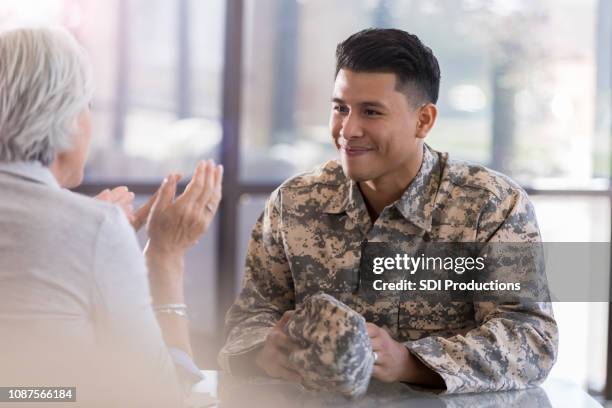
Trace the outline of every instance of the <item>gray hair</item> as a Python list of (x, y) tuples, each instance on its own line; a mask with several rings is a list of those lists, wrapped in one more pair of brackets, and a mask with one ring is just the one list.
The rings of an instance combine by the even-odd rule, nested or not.
[(78, 115), (90, 102), (93, 92), (91, 66), (84, 50), (69, 32), (60, 28), (23, 28), (0, 33), (0, 161), (38, 161), (47, 166), (54, 160), (55, 154), (70, 149)]

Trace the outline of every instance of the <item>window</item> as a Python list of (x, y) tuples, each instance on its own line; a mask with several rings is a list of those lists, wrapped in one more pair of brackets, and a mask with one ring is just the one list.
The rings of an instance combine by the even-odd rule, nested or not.
[[(137, 191), (139, 201), (155, 191), (157, 183), (169, 171), (182, 171), (187, 178), (198, 158), (214, 157), (226, 166), (223, 204), (215, 225), (187, 260), (187, 298), (194, 312), (194, 332), (202, 336), (195, 347), (202, 367), (214, 367), (215, 346), (221, 341), (222, 316), (240, 287), (243, 261), (250, 232), (268, 194), (283, 180), (335, 156), (328, 127), (336, 44), (354, 32), (370, 26), (401, 28), (416, 34), (437, 54), (442, 73), (438, 122), (427, 140), (433, 148), (450, 152), (453, 157), (474, 161), (507, 173), (528, 189), (535, 205), (544, 241), (610, 242), (611, 84), (612, 2), (605, 0), (357, 0), (349, 2), (313, 0), (106, 0), (4, 0), (0, 9), (0, 29), (32, 22), (61, 24), (71, 29), (88, 49), (95, 66), (94, 141), (81, 192), (92, 194), (110, 185), (127, 184)], [(604, 385), (608, 305), (595, 303), (554, 305), (561, 332), (560, 356), (553, 375), (568, 378), (597, 392)], [(214, 344), (199, 351), (197, 344)]]

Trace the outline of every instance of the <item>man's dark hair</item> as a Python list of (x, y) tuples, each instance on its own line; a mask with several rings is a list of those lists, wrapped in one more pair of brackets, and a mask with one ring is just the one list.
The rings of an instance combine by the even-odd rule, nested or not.
[(408, 93), (409, 90), (416, 91), (418, 95), (410, 95), (420, 100), (412, 100), (416, 104), (430, 102), (435, 104), (438, 98), (440, 78), (440, 70), (438, 62), (431, 49), (424, 45), (417, 36), (398, 29), (388, 29), (370, 28), (355, 33), (339, 44), (336, 49), (336, 77), (341, 69), (346, 69), (357, 72), (375, 72), (394, 73), (397, 78), (396, 90)]

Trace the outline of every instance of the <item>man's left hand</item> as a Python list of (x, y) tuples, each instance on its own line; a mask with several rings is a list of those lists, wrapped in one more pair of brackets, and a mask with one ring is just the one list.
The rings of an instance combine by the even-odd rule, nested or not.
[(395, 382), (408, 381), (411, 359), (410, 353), (404, 345), (394, 340), (387, 331), (372, 323), (366, 323), (368, 333), (372, 347), (377, 356), (373, 371), (373, 377), (383, 382), (390, 383)]
[(427, 366), (411, 353), (405, 345), (394, 340), (386, 330), (372, 323), (366, 323), (367, 330), (369, 335), (373, 351), (378, 355), (374, 365), (372, 377), (381, 381), (389, 383), (394, 382), (402, 382), (415, 384), (423, 386), (444, 389), (446, 385), (442, 377)]

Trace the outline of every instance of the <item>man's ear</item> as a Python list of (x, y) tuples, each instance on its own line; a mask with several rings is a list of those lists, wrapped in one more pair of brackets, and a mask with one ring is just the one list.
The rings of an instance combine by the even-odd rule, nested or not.
[(424, 139), (433, 127), (435, 123), (437, 116), (437, 108), (435, 104), (431, 103), (427, 103), (418, 109), (417, 118), (416, 137)]

